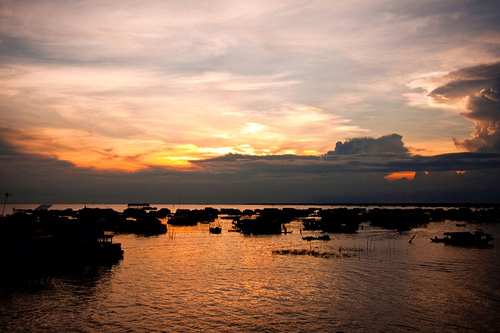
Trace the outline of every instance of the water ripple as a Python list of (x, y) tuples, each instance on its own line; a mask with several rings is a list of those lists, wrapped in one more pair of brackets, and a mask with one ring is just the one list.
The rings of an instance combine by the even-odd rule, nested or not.
[[(500, 270), (498, 249), (465, 249), (430, 243), (429, 236), (444, 227), (439, 225), (417, 230), (417, 238), (409, 245), (407, 235), (382, 230), (364, 231), (354, 235), (332, 235), (332, 241), (313, 244), (302, 240), (298, 234), (271, 236), (247, 237), (233, 233), (224, 233), (212, 238), (205, 229), (206, 224), (178, 230), (175, 237), (164, 236), (147, 238), (124, 235), (115, 237), (125, 248), (125, 259), (114, 267), (80, 271), (54, 276), (52, 284), (45, 289), (16, 291), (2, 296), (0, 306), (0, 326), (4, 332), (31, 331), (47, 331), (180, 332), (192, 331), (217, 332), (304, 332), (315, 331), (374, 332), (429, 331), (455, 332), (470, 331), (493, 332), (500, 317), (500, 283), (498, 278)], [(287, 249), (351, 254), (327, 257), (276, 255), (272, 251)], [(490, 226), (490, 231), (498, 237), (498, 226)]]

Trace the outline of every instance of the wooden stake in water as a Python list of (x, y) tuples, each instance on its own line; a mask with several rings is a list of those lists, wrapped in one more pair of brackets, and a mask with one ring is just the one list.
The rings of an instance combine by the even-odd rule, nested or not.
[(414, 239), (416, 235), (415, 233), (409, 241), (410, 244), (412, 244), (413, 239)]

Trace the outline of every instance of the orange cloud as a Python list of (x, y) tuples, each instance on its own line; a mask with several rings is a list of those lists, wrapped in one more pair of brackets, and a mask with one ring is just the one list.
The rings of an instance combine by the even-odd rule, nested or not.
[(400, 172), (395, 172), (388, 175), (384, 177), (386, 179), (390, 181), (400, 180), (401, 179), (405, 178), (409, 180), (413, 180), (415, 176), (415, 172), (413, 171), (404, 171)]

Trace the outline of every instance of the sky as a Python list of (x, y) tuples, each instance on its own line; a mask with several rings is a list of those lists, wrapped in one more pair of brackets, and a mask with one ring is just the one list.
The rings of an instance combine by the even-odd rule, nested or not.
[(0, 0), (0, 191), (11, 194), (10, 203), (114, 203), (140, 201), (159, 203), (235, 203), (500, 202), (500, 3), (496, 1), (437, 0), (303, 1), (182, 1), (154, 0), (132, 1), (54, 0), (18, 1)]

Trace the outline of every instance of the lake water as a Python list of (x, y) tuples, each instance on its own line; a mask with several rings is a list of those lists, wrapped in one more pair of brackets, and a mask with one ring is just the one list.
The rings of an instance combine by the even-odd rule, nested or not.
[[(79, 332), (188, 332), (399, 332), (403, 331), (438, 332), (498, 332), (500, 317), (500, 260), (498, 246), (485, 249), (456, 247), (432, 243), (429, 239), (446, 231), (467, 230), (473, 231), (478, 227), (500, 239), (499, 224), (472, 224), (459, 228), (451, 221), (436, 223), (404, 233), (370, 227), (366, 223), (357, 234), (330, 234), (332, 241), (304, 241), (299, 234), (299, 221), (289, 225), (290, 234), (263, 236), (247, 236), (229, 231), (232, 220), (220, 220), (224, 229), (221, 235), (209, 234), (207, 223), (191, 227), (170, 226), (166, 235), (148, 237), (117, 235), (113, 241), (122, 243), (125, 258), (111, 267), (73, 269), (54, 275), (51, 282), (41, 287), (24, 287), (2, 292), (0, 298), (0, 332), (70, 331)], [(323, 256), (282, 254), (289, 250), (317, 251)], [(121, 211), (125, 206), (107, 205)], [(184, 206), (180, 208), (200, 208), (193, 206)], [(416, 235), (410, 245), (409, 238)], [(243, 208), (236, 205), (226, 207)]]

